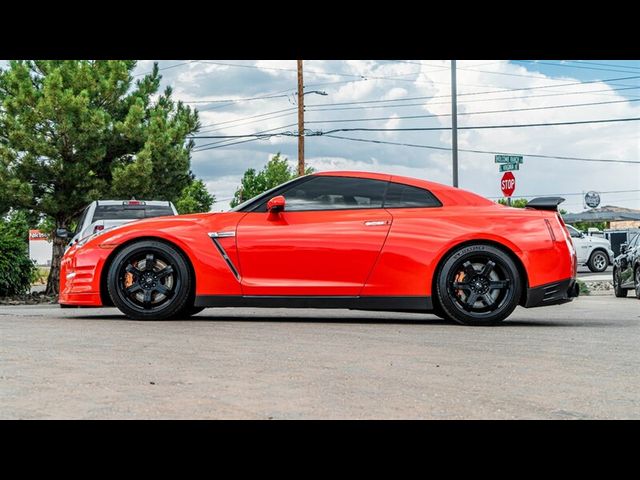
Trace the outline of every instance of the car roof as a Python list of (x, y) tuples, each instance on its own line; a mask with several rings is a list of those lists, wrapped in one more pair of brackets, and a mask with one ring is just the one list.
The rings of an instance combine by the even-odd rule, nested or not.
[(143, 203), (147, 205), (156, 206), (167, 206), (171, 204), (171, 201), (137, 200), (125, 199), (127, 200), (99, 200), (95, 201), (97, 205), (102, 205), (106, 206), (113, 205), (123, 205), (124, 202), (135, 201)]

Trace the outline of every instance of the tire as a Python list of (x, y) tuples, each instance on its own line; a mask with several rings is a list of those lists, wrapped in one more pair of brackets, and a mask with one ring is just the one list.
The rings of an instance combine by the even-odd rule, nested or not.
[(620, 297), (618, 298), (627, 297), (628, 290), (620, 286), (620, 282), (619, 271), (616, 269), (614, 269), (613, 274), (613, 279), (614, 293), (615, 297)]
[(588, 261), (587, 265), (590, 271), (595, 273), (599, 273), (604, 271), (608, 268), (609, 260), (608, 256), (605, 251), (599, 250), (595, 250), (591, 255)]
[(433, 298), (433, 307), (431, 312), (428, 312), (436, 316), (441, 319), (449, 321), (453, 321), (451, 318), (447, 317), (446, 313), (444, 311), (437, 300), (437, 298)]
[(132, 320), (162, 320), (171, 318), (190, 308), (189, 303), (193, 281), (187, 261), (177, 249), (170, 245), (160, 241), (146, 240), (131, 244), (117, 254), (110, 266), (107, 279), (108, 292), (115, 306)]
[(468, 325), (496, 325), (509, 316), (518, 305), (522, 289), (522, 282), (517, 267), (507, 253), (495, 247), (482, 244), (474, 244), (457, 249), (447, 256), (439, 271), (436, 286), (437, 299), (446, 316), (461, 324)]
[(634, 274), (634, 278), (635, 294), (637, 299), (640, 299), (640, 266), (639, 266), (635, 268)]

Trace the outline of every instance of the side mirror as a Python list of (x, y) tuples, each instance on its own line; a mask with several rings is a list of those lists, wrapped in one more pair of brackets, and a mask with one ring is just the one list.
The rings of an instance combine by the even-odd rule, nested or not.
[(56, 229), (56, 236), (60, 237), (61, 238), (69, 238), (72, 236), (70, 232), (66, 229), (64, 228), (60, 228)]
[(267, 210), (272, 213), (283, 211), (285, 207), (285, 197), (280, 195), (272, 198), (268, 201), (267, 206)]
[(622, 243), (620, 246), (620, 253), (623, 254), (627, 252), (628, 244), (626, 243)]

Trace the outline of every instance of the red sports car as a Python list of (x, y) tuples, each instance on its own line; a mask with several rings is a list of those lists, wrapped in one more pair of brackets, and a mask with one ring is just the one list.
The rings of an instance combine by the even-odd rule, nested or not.
[(471, 192), (436, 183), (393, 175), (357, 172), (327, 172), (299, 177), (243, 203), (228, 212), (174, 216), (142, 220), (92, 235), (68, 250), (61, 263), (60, 305), (87, 306), (114, 305), (131, 318), (156, 320), (191, 316), (206, 307), (296, 307), (429, 312), (460, 323), (474, 325), (496, 324), (509, 316), (518, 304), (528, 307), (565, 303), (578, 295), (576, 256), (569, 234), (556, 208), (563, 198), (534, 198), (524, 210), (502, 206)]

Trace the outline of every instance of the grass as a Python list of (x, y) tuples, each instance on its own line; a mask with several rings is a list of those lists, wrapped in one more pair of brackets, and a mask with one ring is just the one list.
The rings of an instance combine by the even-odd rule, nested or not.
[(590, 290), (585, 282), (581, 280), (577, 280), (577, 282), (579, 286), (580, 295), (590, 295)]
[(37, 267), (35, 271), (31, 281), (32, 285), (42, 285), (47, 283), (47, 279), (50, 271), (50, 267)]

